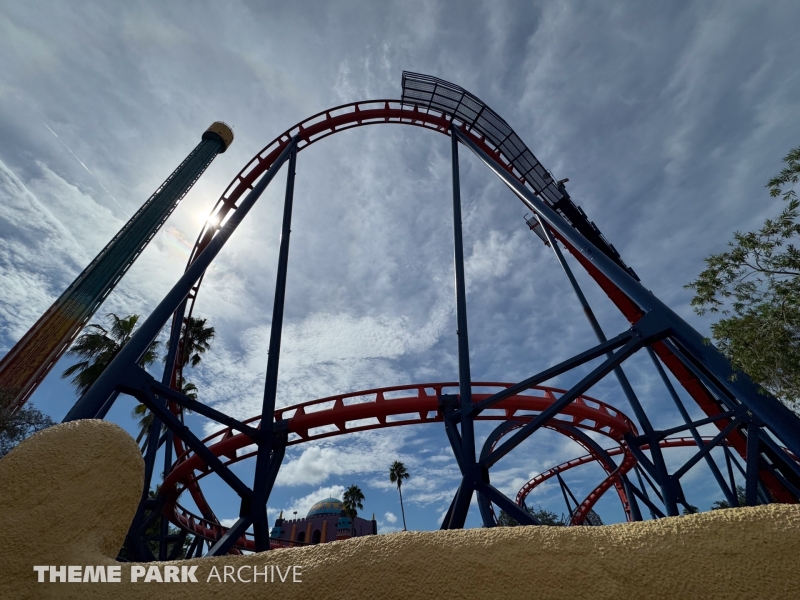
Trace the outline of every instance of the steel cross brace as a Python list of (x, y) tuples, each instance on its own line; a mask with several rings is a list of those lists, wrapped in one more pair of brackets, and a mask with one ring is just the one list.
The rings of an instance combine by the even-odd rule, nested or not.
[[(245, 484), (213, 453), (167, 408), (166, 403), (156, 395), (168, 394), (171, 400), (192, 405), (198, 404), (202, 407), (208, 408), (157, 382), (145, 371), (140, 367), (136, 366), (133, 373), (119, 384), (120, 391), (135, 397), (152, 411), (156, 420), (160, 420), (194, 452), (202, 457), (208, 466), (239, 495), (242, 501), (241, 512), (246, 513), (210, 550), (210, 555), (225, 554), (239, 538), (242, 534), (236, 535), (236, 531), (245, 531), (252, 523), (251, 513), (253, 504), (261, 504), (254, 491)], [(261, 449), (265, 447), (269, 440), (270, 452), (267, 474), (263, 481), (266, 489), (271, 490), (284, 455), (287, 439), (285, 422), (275, 423), (271, 431), (257, 430), (240, 424), (238, 428), (248, 435), (252, 434), (251, 440)]]
[[(628, 331), (613, 339), (522, 382), (498, 393), (473, 407), (475, 412), (489, 407), (507, 397), (553, 377), (555, 373), (562, 373), (604, 354), (610, 349), (622, 347), (549, 407), (525, 425), (499, 448), (481, 458), (472, 470), (464, 452), (466, 445), (463, 439), (458, 439), (454, 424), (461, 421), (463, 427), (465, 412), (463, 408), (456, 410), (450, 397), (440, 397), (446, 431), (462, 472), (462, 482), (456, 497), (463, 496), (466, 488), (470, 496), (473, 489), (487, 490), (489, 468), (606, 375), (624, 360), (643, 346), (664, 337), (669, 332), (658, 328), (659, 321), (646, 315)], [(453, 523), (458, 505), (455, 500), (451, 506), (449, 523)], [(501, 492), (492, 487), (486, 494), (496, 499)], [(519, 515), (518, 522), (530, 522), (530, 515)], [(503, 506), (507, 505), (505, 500), (516, 506), (510, 499), (504, 497)], [(516, 513), (518, 508), (508, 510)]]
[[(651, 347), (647, 347), (647, 352), (668, 392), (675, 405), (693, 437), (698, 448), (702, 448), (704, 444), (703, 440), (686, 409), (677, 392), (668, 377), (658, 357)], [(735, 484), (731, 483), (730, 488), (727, 484), (719, 468), (711, 454), (706, 454), (705, 460), (720, 488), (729, 503), (733, 506), (738, 506), (735, 490)]]
[[(577, 355), (497, 393), (474, 405), (474, 409), (476, 416), (486, 409), (506, 398), (510, 397), (531, 388), (603, 355), (609, 351), (618, 348), (628, 342), (632, 336), (631, 331), (627, 331), (584, 352)], [(453, 412), (453, 419), (457, 420), (460, 416), (460, 411)]]
[[(565, 432), (577, 439), (588, 449), (596, 454), (605, 464), (606, 470), (610, 473), (617, 469), (617, 465), (604, 449), (594, 440), (578, 428), (567, 424), (558, 423), (557, 431)], [(521, 428), (526, 422), (519, 420), (502, 422), (495, 428), (484, 443), (480, 456), (481, 461), (491, 453), (493, 448), (499, 440), (510, 431)], [(491, 509), (487, 495), (478, 492), (478, 505), (482, 518), (484, 527), (494, 527), (496, 523), (495, 517)], [(634, 520), (641, 520), (640, 514), (637, 507), (633, 507), (634, 500), (629, 499)], [(522, 524), (540, 524), (536, 518), (529, 514), (524, 521), (517, 520)], [(484, 470), (484, 483), (489, 483), (489, 470)], [(640, 518), (635, 518), (638, 513)]]
[[(504, 499), (498, 505), (522, 525), (539, 525), (540, 523), (534, 516), (497, 490), (492, 487), (491, 495), (479, 487), (477, 496), (479, 509), (484, 527), (496, 527), (496, 520), (490, 505), (490, 498), (498, 498), (498, 494), (503, 495)], [(495, 428), (484, 443), (481, 453), (481, 459), (488, 455), (499, 439), (509, 431), (521, 427), (525, 422), (514, 420), (502, 422)], [(485, 468), (482, 472), (482, 484), (490, 485), (489, 471)], [(506, 500), (513, 503), (517, 508), (506, 510), (507, 504)]]
[[(547, 244), (552, 248), (557, 260), (565, 273), (599, 342), (606, 342), (606, 337), (589, 304), (561, 251), (546, 222), (537, 213), (536, 218), (539, 224)], [(654, 441), (654, 431), (651, 423), (621, 366), (617, 366), (613, 371), (623, 392), (631, 407), (646, 437)], [(654, 464), (658, 473), (657, 480), (662, 487), (666, 497), (674, 498), (677, 492), (669, 479), (666, 465), (660, 447), (657, 443), (651, 443), (650, 446)], [(565, 202), (569, 201), (570, 196), (561, 182), (559, 189), (563, 196)], [(677, 506), (671, 500), (667, 506), (668, 512), (677, 514)], [(609, 359), (612, 354), (608, 353)], [(648, 346), (648, 351), (652, 351)]]
[[(650, 486), (664, 505), (668, 516), (677, 516), (677, 505), (681, 504), (688, 508), (689, 504), (686, 499), (678, 476), (667, 474), (667, 486), (659, 480), (659, 486), (663, 492), (659, 492), (655, 484), (649, 479), (648, 474), (656, 479), (660, 476), (660, 472), (639, 446), (635, 438), (627, 434), (625, 438), (629, 449), (637, 460), (638, 466), (642, 467), (642, 473)], [(696, 459), (700, 460), (706, 453), (702, 453)], [(641, 481), (641, 475), (639, 475), (640, 483), (644, 491), (644, 485)], [(648, 505), (653, 513), (653, 509), (650, 503)], [(668, 492), (672, 496), (665, 496)]]
[[(250, 496), (252, 492), (214, 453), (210, 451), (200, 439), (167, 408), (165, 402), (158, 399), (151, 386), (158, 385), (149, 374), (140, 367), (136, 366), (132, 373), (118, 383), (119, 391), (132, 396), (147, 406), (149, 410), (178, 436), (193, 452), (202, 457), (205, 462), (242, 498)], [(252, 441), (259, 444), (261, 434)]]
[(612, 370), (616, 366), (639, 349), (642, 342), (638, 339), (631, 339), (609, 359), (607, 359), (546, 409), (526, 424), (509, 439), (480, 462), (481, 466), (487, 469), (497, 462), (548, 421), (595, 384)]

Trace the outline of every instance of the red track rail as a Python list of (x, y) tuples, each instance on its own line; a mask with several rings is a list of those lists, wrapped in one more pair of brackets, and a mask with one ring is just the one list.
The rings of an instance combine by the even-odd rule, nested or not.
[[(332, 396), (276, 410), (276, 420), (287, 420), (290, 445), (361, 431), (442, 421), (442, 414), (439, 408), (438, 395), (458, 390), (458, 382), (445, 382), (388, 387)], [(211, 518), (192, 515), (178, 505), (176, 500), (183, 491), (199, 489), (198, 481), (211, 472), (200, 456), (186, 450), (178, 458), (160, 488), (168, 499), (164, 512), (175, 524), (207, 539), (215, 539), (227, 530)], [(582, 395), (550, 422), (549, 427), (563, 433), (558, 424), (567, 425), (602, 434), (621, 444), (625, 433), (637, 434), (635, 426), (627, 416), (605, 403)], [(479, 416), (477, 420), (530, 420), (558, 399), (565, 391), (549, 387), (534, 387), (529, 392), (505, 399)], [(255, 451), (239, 452), (253, 444), (251, 438), (226, 427), (203, 440), (214, 455), (225, 459), (223, 464), (230, 465), (255, 455)], [(473, 382), (473, 400), (478, 402), (514, 384), (491, 382)], [(245, 536), (236, 543), (239, 548), (253, 550), (256, 546)], [(244, 421), (250, 424), (261, 421), (259, 416)]]
[[(614, 485), (621, 502), (627, 520), (632, 522), (633, 516), (630, 508), (630, 504), (627, 494), (621, 481), (621, 476), (636, 464), (636, 459), (625, 444), (618, 440), (619, 446), (614, 448), (614, 454), (624, 453), (623, 464), (612, 470), (600, 454), (578, 437), (573, 435), (570, 431), (559, 427), (557, 423), (544, 425), (568, 437), (585, 449), (591, 459), (584, 462), (598, 461), (608, 475), (601, 483), (581, 504), (572, 517), (572, 524), (578, 525), (582, 524), (592, 508), (610, 486)], [(514, 430), (523, 426), (521, 422), (518, 426), (510, 428), (495, 440), (490, 450), (490, 455), (500, 440)], [(518, 494), (517, 503), (523, 506)], [(493, 513), (494, 512), (493, 504), (489, 503)], [(563, 464), (568, 464), (573, 461), (569, 461)], [(609, 455), (613, 454), (607, 451)]]
[[(190, 256), (189, 265), (208, 244), (220, 226), (237, 206), (239, 199), (273, 163), (294, 135), (300, 137), (299, 150), (340, 131), (368, 125), (392, 123), (426, 128), (448, 136), (451, 124), (461, 127), (470, 139), (494, 158), (498, 165), (508, 171), (535, 192), (522, 176), (510, 163), (513, 158), (506, 156), (486, 139), (471, 132), (463, 123), (443, 111), (422, 108), (395, 100), (375, 100), (346, 104), (320, 112), (286, 130), (255, 155), (231, 182), (216, 204), (209, 219), (200, 234)], [(718, 415), (722, 410), (716, 399), (710, 395), (702, 384), (662, 342), (653, 345), (654, 350), (707, 416)], [(598, 284), (629, 322), (634, 323), (643, 315), (641, 309), (567, 241), (555, 235)], [(779, 502), (794, 502), (793, 498), (769, 472), (761, 471), (761, 478)], [(206, 519), (216, 519), (195, 482), (188, 485), (194, 499)], [(745, 437), (736, 429), (728, 437), (728, 442), (743, 458), (746, 454)], [(192, 314), (196, 297), (202, 282), (202, 277), (190, 293), (188, 315)], [(174, 437), (176, 455), (181, 455), (184, 449), (180, 438)], [(728, 424), (728, 420), (719, 420), (714, 423), (721, 430)], [(173, 384), (180, 374), (177, 368), (173, 375)]]
[[(316, 114), (286, 130), (255, 155), (232, 181), (214, 207), (212, 215), (200, 233), (189, 260), (189, 265), (212, 239), (218, 228), (235, 208), (238, 200), (270, 166), (293, 137), (300, 136), (298, 151), (337, 132), (361, 126), (390, 123), (421, 127), (448, 135), (451, 124), (464, 127), (459, 120), (454, 121), (449, 114), (433, 109), (424, 109), (395, 100), (375, 100), (345, 104)], [(652, 346), (665, 364), (708, 416), (719, 414), (723, 410), (696, 377), (661, 342)], [(561, 241), (604, 291), (630, 323), (635, 323), (643, 314), (640, 308), (633, 302), (579, 252), (562, 239)], [(506, 156), (486, 139), (467, 130), (465, 134), (495, 159), (498, 165), (512, 174), (528, 187), (534, 190), (510, 164), (511, 157)], [(735, 431), (730, 437), (731, 444), (745, 456), (744, 436)], [(201, 278), (190, 295), (190, 315), (202, 281)], [(726, 420), (716, 421), (720, 430), (728, 425)]]
[[(592, 491), (576, 510), (571, 520), (572, 524), (581, 524), (595, 503), (611, 485), (617, 486), (618, 490), (621, 489), (620, 478), (635, 466), (636, 460), (625, 446), (613, 447), (605, 451), (610, 457), (625, 453), (624, 461), (611, 473), (599, 456), (593, 452), (571, 460), (551, 468), (537, 475), (525, 484), (519, 491), (515, 501), (522, 506), (528, 495), (538, 486), (558, 474), (591, 462), (600, 462), (609, 475), (604, 482)], [(696, 442), (693, 438), (684, 437), (663, 439), (658, 445), (662, 448), (692, 446), (696, 446)], [(629, 511), (623, 500), (623, 507), (629, 518)], [(713, 437), (706, 437), (702, 440), (707, 443), (711, 441)], [(641, 447), (643, 451), (649, 449), (649, 445), (645, 444)]]

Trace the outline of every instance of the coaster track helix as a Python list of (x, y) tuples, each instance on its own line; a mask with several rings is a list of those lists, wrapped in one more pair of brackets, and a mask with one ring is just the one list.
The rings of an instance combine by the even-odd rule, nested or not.
[[(157, 499), (147, 498), (159, 445), (147, 446), (145, 492), (128, 538), (139, 560), (166, 559), (166, 522), (162, 523), (161, 549), (157, 558), (148, 552), (142, 532), (160, 514), (210, 543), (210, 556), (243, 549), (270, 549), (266, 505), (287, 445), (314, 439), (314, 427), (329, 427), (320, 437), (362, 430), (346, 424), (364, 418), (378, 420), (366, 428), (391, 426), (392, 409), (418, 415), (408, 422), (442, 422), (461, 473), (461, 483), (441, 527), (463, 528), (472, 496), (476, 493), (484, 526), (495, 526), (494, 506), (523, 524), (538, 524), (536, 517), (524, 509), (524, 496), (544, 479), (532, 480), (513, 501), (491, 484), (490, 468), (542, 426), (552, 428), (580, 442), (608, 473), (605, 480), (569, 513), (572, 523), (585, 523), (596, 500), (607, 490), (615, 486), (628, 519), (642, 519), (638, 503), (643, 502), (654, 517), (678, 515), (680, 505), (688, 506), (680, 480), (699, 461), (705, 460), (729, 504), (738, 505), (732, 467), (741, 457), (747, 505), (770, 501), (797, 502), (800, 497), (800, 419), (771, 396), (761, 394), (745, 374), (734, 374), (727, 360), (692, 328), (640, 284), (638, 278), (580, 208), (573, 203), (563, 184), (547, 171), (504, 120), (472, 94), (454, 84), (424, 75), (404, 73), (402, 99), (356, 102), (323, 111), (286, 130), (263, 149), (237, 175), (220, 198), (196, 242), (185, 273), (89, 391), (76, 404), (65, 419), (103, 417), (119, 393), (132, 395), (154, 413), (150, 439), (157, 439), (162, 423), (168, 428), (164, 455), (166, 478)], [(416, 391), (413, 400), (376, 400), (385, 390), (374, 390), (313, 401), (289, 408), (275, 407), (296, 160), (299, 151), (342, 130), (380, 124), (412, 125), (451, 137), (459, 372), (458, 384), (416, 384), (403, 389)], [(497, 384), (494, 394), (473, 394), (469, 366), (469, 349), (464, 282), (458, 144), (474, 152), (534, 214), (527, 224), (556, 253), (599, 339), (599, 344), (516, 384)], [(205, 271), (284, 163), (289, 163), (264, 398), (261, 416), (242, 422), (178, 392), (181, 323), (192, 311)], [(684, 423), (666, 430), (656, 429), (621, 369), (622, 362), (641, 349), (648, 353)], [(598, 326), (559, 249), (564, 246), (631, 324), (630, 329), (608, 339)], [(241, 497), (240, 518), (231, 528), (222, 528), (201, 493), (198, 480), (212, 470)], [(159, 383), (135, 363), (172, 316), (167, 367)], [(614, 408), (584, 396), (586, 391), (613, 371), (634, 414), (630, 420)], [(202, 441), (182, 422), (184, 407), (223, 425), (223, 432)], [(601, 362), (567, 391), (538, 387), (551, 379), (597, 359)], [(228, 466), (242, 458), (235, 453), (251, 445), (256, 463), (253, 484), (248, 487)], [(677, 470), (668, 470), (661, 448), (694, 444), (697, 452)], [(475, 446), (474, 420), (501, 420), (478, 457)], [(692, 420), (664, 368), (670, 372), (706, 416)], [(592, 431), (609, 436), (617, 446), (606, 451), (583, 431), (596, 416)], [(192, 515), (177, 504), (178, 494), (188, 489), (203, 516)], [(711, 453), (716, 448), (725, 453), (730, 475), (726, 480)], [(375, 393), (375, 402), (346, 406), (345, 399)], [(547, 479), (590, 459), (580, 458), (557, 468)], [(308, 413), (306, 407), (333, 401), (332, 409)], [(715, 436), (701, 436), (698, 428), (712, 424), (718, 429)], [(661, 505), (650, 500), (641, 476), (649, 482)], [(639, 478), (639, 487), (626, 476), (633, 470)], [(604, 432), (606, 418), (617, 421)], [(443, 393), (446, 387), (457, 387), (457, 393)], [(692, 438), (672, 437), (687, 431)], [(593, 418), (580, 412), (594, 409)], [(619, 466), (611, 457), (622, 454)]]

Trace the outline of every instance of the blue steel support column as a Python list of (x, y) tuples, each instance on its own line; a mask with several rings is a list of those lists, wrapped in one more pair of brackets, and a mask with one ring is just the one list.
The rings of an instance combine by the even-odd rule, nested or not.
[(476, 472), (473, 416), (472, 411), (471, 382), (468, 333), (463, 254), (462, 226), (458, 150), (458, 139), (451, 129), (454, 244), (455, 288), (457, 309), (457, 326), (461, 423), (462, 482), (457, 492), (448, 528), (463, 528), (473, 493), (476, 479)]
[(145, 465), (143, 486), (139, 504), (127, 536), (128, 545), (133, 554), (134, 559), (141, 562), (149, 562), (155, 558), (150, 550), (144, 537), (145, 510), (152, 509), (152, 502), (149, 497), (152, 476), (155, 466), (158, 444), (162, 423), (157, 415), (153, 413), (153, 417), (146, 440), (146, 447), (143, 458)]
[[(153, 510), (153, 501), (149, 499), (149, 494), (159, 446), (158, 442), (163, 421), (154, 413), (151, 425), (146, 449), (143, 457), (145, 462), (144, 481), (140, 503), (129, 530), (128, 537), (136, 561), (149, 561), (153, 559), (145, 538), (147, 527), (144, 527), (145, 515), (145, 510)], [(168, 352), (162, 376), (162, 383), (168, 386), (170, 383), (180, 338), (181, 328), (186, 306), (185, 299), (174, 315), (168, 347)], [(166, 560), (168, 525), (168, 518), (161, 516), (158, 560)], [(172, 464), (171, 455), (172, 432), (168, 431), (166, 435), (163, 473), (167, 473)], [(104, 409), (98, 417), (103, 419), (112, 402), (106, 402)], [(115, 393), (112, 398), (116, 397)]]
[[(691, 418), (663, 368), (658, 358), (652, 348), (648, 347), (647, 351), (672, 399), (685, 422), (688, 425), (692, 423)], [(729, 503), (733, 506), (737, 506), (737, 502), (735, 494), (728, 486), (722, 474), (713, 458), (709, 453), (704, 458), (720, 488)], [(700, 450), (704, 444), (700, 435), (696, 427), (692, 426), (689, 429)]]
[[(174, 315), (171, 330), (165, 367), (162, 376), (162, 385), (170, 386), (175, 366), (180, 359), (178, 353), (183, 322), (187, 303), (185, 298)], [(159, 561), (167, 560), (167, 537), (169, 533), (169, 519), (162, 514), (160, 528), (159, 553)], [(165, 435), (163, 469), (164, 477), (172, 466), (173, 432), (169, 429)], [(177, 381), (178, 387), (182, 387), (182, 381)], [(184, 412), (181, 407), (181, 417)], [(172, 550), (175, 551), (176, 545)]]
[(746, 490), (745, 494), (746, 502), (746, 506), (755, 506), (757, 502), (759, 458), (760, 443), (759, 438), (759, 427), (756, 421), (752, 420), (748, 425), (747, 430), (746, 457)]
[(267, 503), (274, 479), (269, 477), (271, 467), (277, 473), (278, 465), (272, 465), (282, 451), (273, 456), (273, 425), (278, 379), (279, 363), (287, 276), (297, 149), (290, 154), (289, 159), (275, 292), (271, 325), (265, 385), (262, 408), (260, 429), (263, 437), (258, 449), (254, 480), (254, 499), (251, 510), (256, 551), (270, 550), (268, 519), (267, 521)]
[[(650, 447), (651, 455), (659, 476), (658, 481), (662, 491), (668, 515), (676, 517), (679, 513), (677, 503), (679, 495), (677, 487), (669, 476), (658, 441), (655, 437), (653, 428), (634, 391), (621, 367), (617, 366), (613, 371), (646, 436), (650, 439)], [(552, 235), (547, 224), (537, 215), (540, 226), (559, 263), (566, 275), (599, 342), (604, 343), (607, 339), (588, 302), (555, 240)], [(561, 189), (566, 196), (566, 190)], [(606, 354), (609, 358), (612, 353)]]

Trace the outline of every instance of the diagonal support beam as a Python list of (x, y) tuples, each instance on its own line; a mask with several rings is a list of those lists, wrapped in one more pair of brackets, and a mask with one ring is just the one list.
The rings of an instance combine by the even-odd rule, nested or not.
[(253, 492), (212, 452), (202, 442), (189, 428), (178, 420), (166, 407), (166, 403), (159, 401), (152, 391), (143, 386), (138, 382), (120, 383), (121, 392), (131, 395), (144, 404), (163, 422), (184, 441), (189, 448), (203, 459), (206, 464), (221, 478), (242, 498), (249, 498)]
[[(730, 411), (695, 421), (690, 421), (689, 423), (665, 430), (659, 430), (655, 432), (655, 438), (658, 440), (662, 440), (676, 433), (684, 432), (688, 429), (692, 429), (696, 431), (696, 427), (712, 423), (724, 419), (732, 419), (740, 415), (744, 411), (740, 410), (735, 411)], [(701, 442), (698, 446), (702, 448), (703, 444), (701, 438)]]
[[(546, 381), (606, 354), (610, 351), (627, 344), (633, 335), (631, 331), (626, 331), (615, 337), (590, 349), (539, 373), (519, 383), (497, 393), (474, 405), (476, 417), (482, 411), (501, 401)], [(453, 418), (458, 418), (459, 414), (457, 410)]]
[[(634, 390), (621, 366), (617, 366), (613, 372), (646, 437), (650, 440), (651, 454), (658, 474), (657, 478), (664, 492), (665, 497), (671, 498), (677, 495), (668, 474), (666, 465), (659, 444), (655, 441), (653, 427)], [(606, 341), (605, 335), (591, 308), (551, 232), (549, 227), (540, 216), (536, 215), (538, 222), (547, 242), (553, 250), (558, 261), (567, 276), (572, 287), (596, 336), (601, 343)], [(677, 513), (677, 507), (673, 502), (667, 506), (669, 512)], [(559, 189), (568, 197), (562, 182)]]
[(540, 521), (490, 484), (483, 482), (477, 482), (477, 488), (481, 493), (485, 495), (495, 504), (513, 518), (521, 525), (541, 525)]
[[(652, 519), (661, 518), (665, 518), (666, 516), (650, 499), (646, 492), (643, 492), (633, 484), (630, 484), (630, 488), (637, 497), (647, 506), (651, 513)], [(643, 490), (645, 486), (640, 482)]]
[(525, 425), (498, 448), (481, 461), (481, 466), (487, 469), (502, 458), (526, 439), (535, 431), (547, 422), (611, 371), (619, 364), (638, 350), (642, 342), (638, 339), (633, 339), (628, 342), (610, 358), (606, 360), (556, 401)]
[(673, 479), (679, 479), (704, 457), (715, 447), (720, 443), (724, 441), (728, 434), (742, 424), (738, 420), (734, 420), (710, 441), (706, 444), (690, 459), (680, 468), (672, 474)]
[[(662, 366), (658, 357), (651, 347), (647, 347), (647, 352), (668, 392), (676, 407), (681, 415), (698, 447), (702, 448), (704, 444), (701, 436), (692, 421), (689, 414)], [(711, 454), (706, 454), (705, 460), (723, 494), (732, 506), (738, 506), (737, 502), (734, 483), (729, 487), (726, 482), (723, 475)]]
[(240, 421), (187, 396), (163, 384), (158, 382), (144, 370), (138, 367), (141, 371), (140, 375), (149, 379), (149, 387), (154, 393), (196, 413), (243, 433), (252, 439), (255, 443), (264, 436), (262, 431), (253, 427), (246, 425)]
[(247, 529), (251, 524), (250, 516), (244, 516), (239, 518), (235, 524), (211, 547), (205, 557), (221, 556), (227, 554), (240, 537), (244, 535)]

